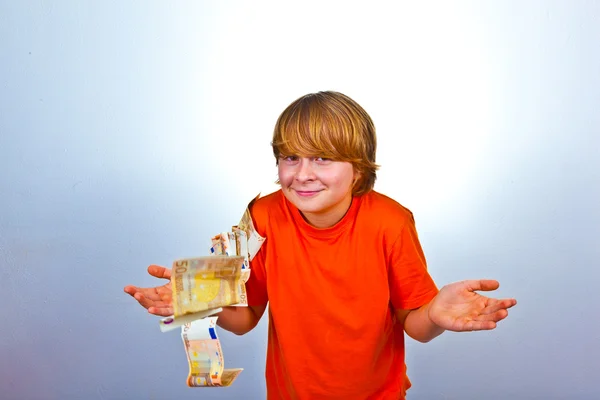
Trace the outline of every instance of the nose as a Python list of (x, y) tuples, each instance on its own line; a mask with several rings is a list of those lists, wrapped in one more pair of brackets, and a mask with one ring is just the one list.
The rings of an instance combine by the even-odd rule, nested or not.
[(307, 158), (301, 158), (296, 171), (295, 178), (297, 181), (302, 183), (305, 182), (310, 181), (315, 179), (314, 171), (311, 159)]

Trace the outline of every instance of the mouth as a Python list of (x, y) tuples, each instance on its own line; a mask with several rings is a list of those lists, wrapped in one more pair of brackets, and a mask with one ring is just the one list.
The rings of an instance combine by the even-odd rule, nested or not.
[(311, 197), (316, 195), (321, 191), (319, 190), (298, 190), (294, 189), (294, 190), (296, 193), (298, 195), (302, 197)]

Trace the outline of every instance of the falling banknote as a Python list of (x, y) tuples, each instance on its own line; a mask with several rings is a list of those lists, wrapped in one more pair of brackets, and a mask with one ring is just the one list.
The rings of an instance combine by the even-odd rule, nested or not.
[[(212, 245), (210, 249), (211, 254), (225, 256), (244, 256), (244, 263), (242, 267), (241, 280), (245, 283), (248, 281), (250, 273), (249, 263), (248, 242), (248, 237), (245, 231), (238, 229), (234, 227), (232, 232), (224, 232), (218, 235), (214, 236), (211, 240)], [(241, 302), (233, 305), (235, 306), (247, 306), (247, 301), (246, 297), (243, 297)]]
[(242, 278), (242, 272), (244, 265), (245, 256), (205, 256), (178, 260), (173, 263), (171, 274), (172, 304), (174, 312), (173, 316), (165, 318), (160, 321), (160, 327), (163, 332), (171, 330), (193, 320), (203, 318), (221, 311), (221, 307), (239, 304), (247, 304), (245, 282)]
[(172, 303), (175, 314), (160, 321), (160, 330), (166, 332), (181, 326), (181, 333), (190, 368), (187, 383), (189, 387), (230, 386), (243, 369), (224, 369), (223, 353), (216, 332), (217, 315), (226, 306), (248, 306), (245, 284), (250, 276), (250, 263), (266, 239), (259, 235), (254, 227), (249, 208), (260, 195), (251, 201), (237, 226), (233, 226), (231, 232), (223, 232), (211, 238), (210, 256), (183, 259), (174, 261), (171, 274)]
[(262, 245), (265, 240), (265, 238), (259, 235), (254, 226), (251, 215), (249, 211), (252, 205), (260, 196), (260, 193), (250, 202), (243, 215), (238, 225), (233, 227), (233, 231), (240, 230), (246, 233), (247, 239), (247, 247), (249, 260), (252, 260)]
[(186, 384), (190, 387), (201, 387), (230, 386), (243, 369), (239, 368), (235, 369), (224, 369), (224, 360), (220, 342), (217, 335), (216, 328), (216, 322), (218, 317), (210, 317), (184, 324), (182, 328), (182, 337), (189, 364), (189, 373)]

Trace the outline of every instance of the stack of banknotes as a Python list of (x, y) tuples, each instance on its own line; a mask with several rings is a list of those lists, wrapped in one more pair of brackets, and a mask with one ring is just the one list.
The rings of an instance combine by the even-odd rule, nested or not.
[(224, 369), (223, 353), (216, 331), (217, 314), (226, 306), (248, 306), (245, 284), (250, 276), (250, 262), (258, 251), (265, 239), (256, 232), (249, 211), (251, 201), (238, 225), (232, 227), (232, 231), (220, 233), (211, 238), (210, 256), (206, 256), (176, 260), (173, 264), (171, 276), (172, 299), (174, 312), (172, 316), (160, 320), (160, 328), (164, 333), (181, 326), (181, 334), (188, 360), (190, 370), (187, 381), (189, 387), (230, 386), (243, 369)]

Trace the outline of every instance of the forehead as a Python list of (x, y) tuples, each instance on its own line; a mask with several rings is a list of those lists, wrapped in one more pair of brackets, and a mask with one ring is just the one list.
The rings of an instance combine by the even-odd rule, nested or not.
[(340, 151), (347, 147), (343, 144), (339, 134), (339, 128), (330, 125), (322, 121), (315, 120), (311, 121), (297, 121), (297, 123), (290, 122), (280, 125), (277, 137), (277, 146), (281, 154), (288, 155), (293, 155), (305, 157), (316, 157), (339, 158)]
[(292, 128), (288, 126), (283, 128), (281, 132), (278, 146), (280, 153), (288, 155), (294, 155), (306, 157), (323, 156), (329, 154), (333, 154), (335, 147), (332, 142), (332, 138), (320, 129), (304, 129), (297, 127)]

